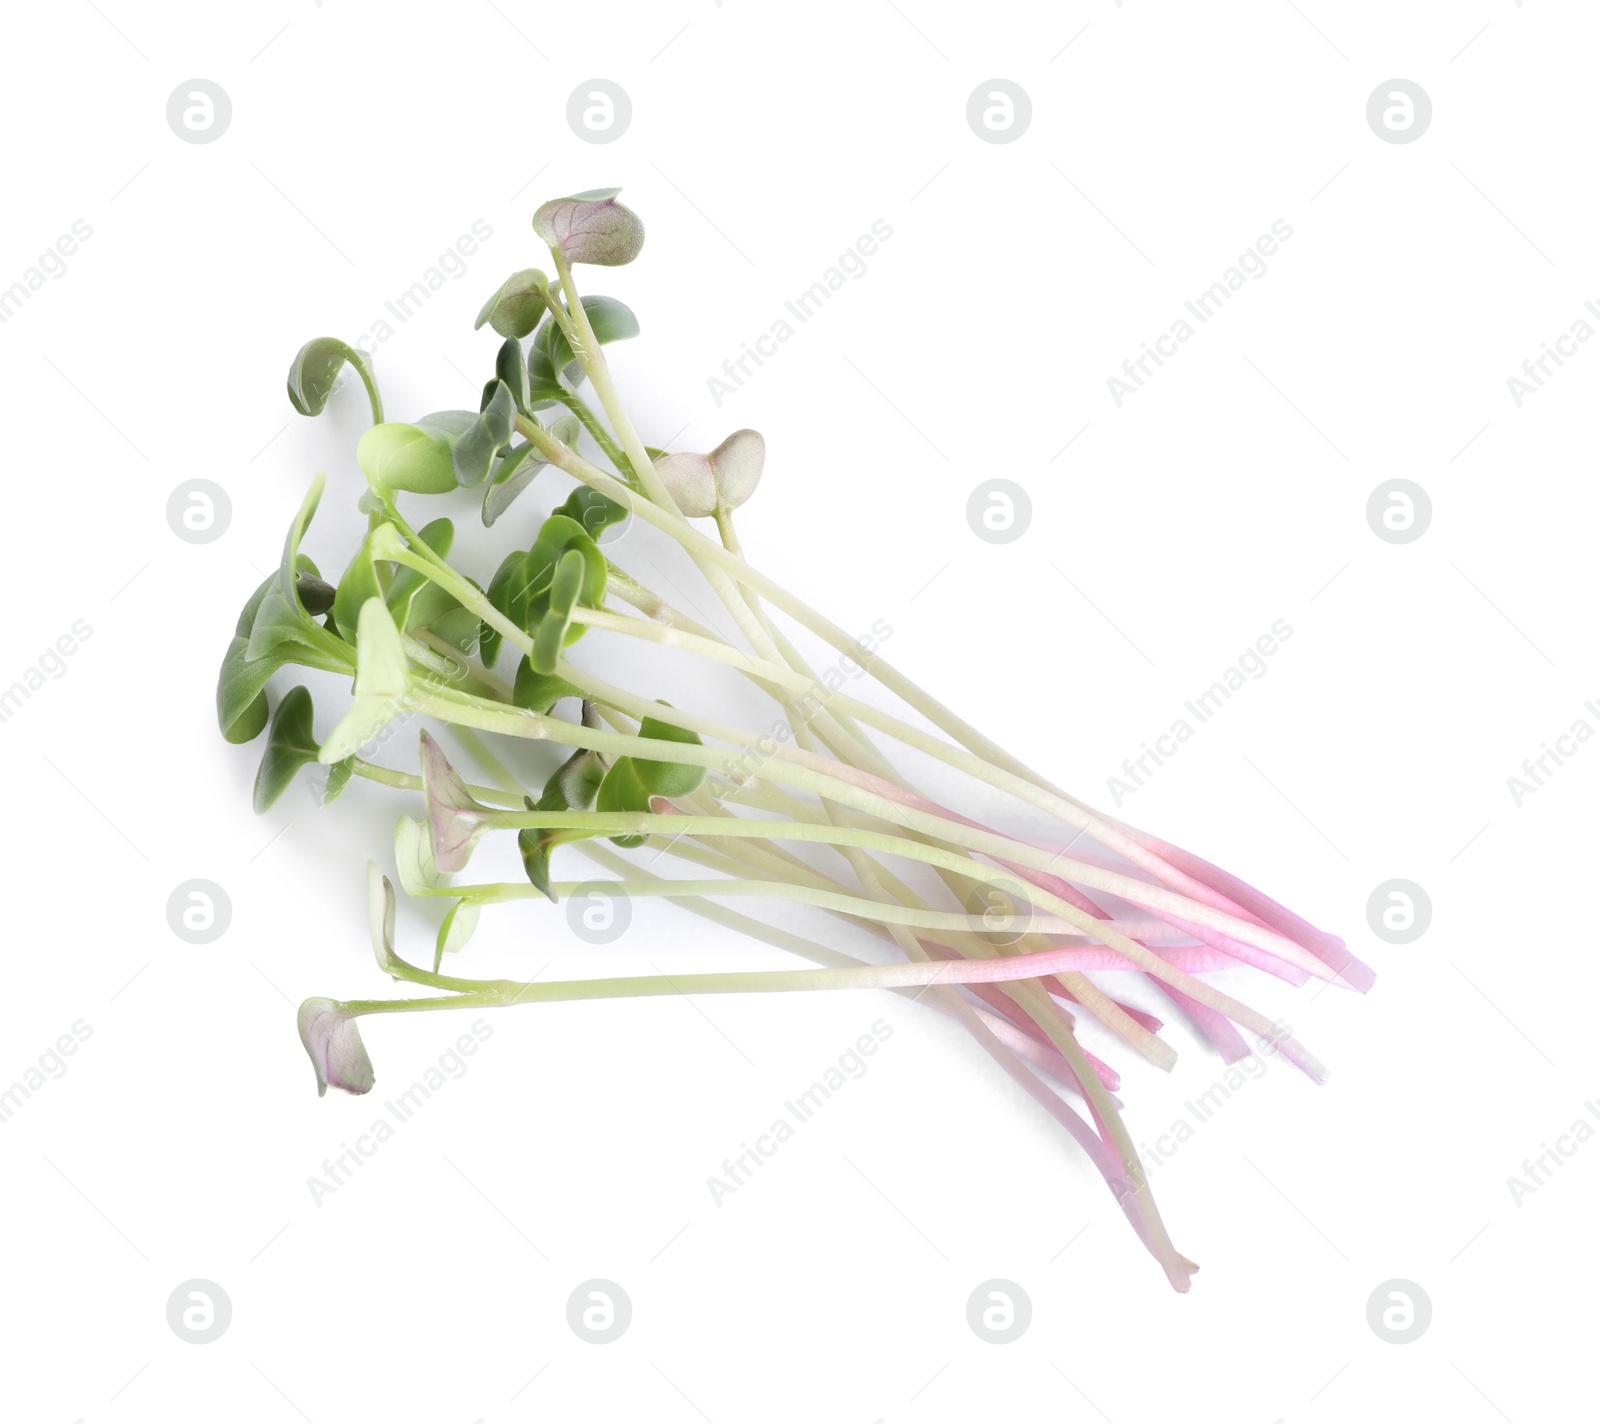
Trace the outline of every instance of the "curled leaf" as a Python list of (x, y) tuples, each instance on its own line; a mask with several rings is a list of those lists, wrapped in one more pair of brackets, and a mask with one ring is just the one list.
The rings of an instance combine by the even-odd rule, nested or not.
[(367, 354), (333, 337), (314, 338), (302, 347), (292, 362), (287, 381), (288, 396), (297, 413), (307, 416), (317, 416), (324, 409), (342, 368), (347, 361), (356, 369), (366, 388), (375, 424), (383, 421), (382, 406), (370, 360)]
[(441, 870), (451, 872), (464, 868), (477, 841), (488, 829), (486, 818), (490, 810), (474, 798), (432, 737), (425, 730), (421, 735), (422, 774), (435, 862)]
[(474, 329), (480, 329), (487, 321), (498, 335), (510, 338), (524, 338), (534, 331), (545, 312), (544, 294), (548, 286), (547, 276), (539, 269), (525, 269), (512, 274), (487, 301), (475, 321)]
[(480, 901), (465, 896), (452, 906), (441, 923), (436, 940), (434, 968), (437, 973), (444, 954), (460, 951), (467, 944), (477, 927), (482, 907)]
[(553, 249), (557, 249), (568, 262), (615, 266), (631, 262), (642, 248), (644, 237), (643, 222), (629, 209), (615, 201), (620, 188), (591, 190), (543, 204), (533, 216), (534, 231)]
[(357, 1095), (370, 1091), (376, 1081), (373, 1068), (360, 1036), (357, 1019), (341, 1004), (328, 998), (311, 998), (303, 1002), (297, 1013), (297, 1025), (301, 1040), (312, 1062), (316, 1074), (319, 1096), (324, 1096), (329, 1085)]
[(368, 862), (367, 867), (369, 919), (374, 956), (380, 969), (395, 979), (405, 978), (408, 967), (398, 958), (393, 949), (396, 917), (396, 901), (393, 887), (388, 878), (382, 875), (374, 863)]

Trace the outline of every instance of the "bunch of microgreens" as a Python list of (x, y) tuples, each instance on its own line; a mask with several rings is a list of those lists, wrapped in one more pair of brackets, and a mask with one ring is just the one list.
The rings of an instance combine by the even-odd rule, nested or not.
[[(439, 992), (429, 998), (306, 1001), (298, 1025), (319, 1083), (364, 1094), (375, 1079), (356, 1021), (366, 1015), (645, 995), (890, 988), (951, 1014), (1090, 1156), (1141, 1239), (1181, 1291), (1196, 1268), (1172, 1247), (1118, 1108), (1116, 1072), (1080, 1047), (1069, 1003), (1163, 1070), (1176, 1058), (1151, 1016), (1110, 996), (1089, 974), (1115, 970), (1152, 980), (1231, 1064), (1248, 1052), (1239, 1028), (1262, 1037), (1319, 1083), (1325, 1071), (1286, 1031), (1198, 976), (1248, 965), (1298, 985), (1313, 977), (1365, 991), (1373, 976), (1331, 937), (1208, 862), (1090, 809), (1007, 754), (867, 648), (747, 563), (734, 531), (734, 512), (757, 488), (765, 453), (761, 435), (740, 429), (708, 454), (668, 453), (643, 445), (610, 377), (603, 346), (638, 333), (634, 314), (613, 298), (578, 295), (573, 266), (630, 263), (644, 243), (641, 220), (605, 189), (549, 202), (532, 219), (556, 272), (516, 271), (477, 318), (504, 338), (478, 411), (442, 411), (410, 423), (386, 422), (369, 358), (332, 337), (310, 341), (290, 368), (288, 394), (300, 414), (319, 415), (347, 362), (365, 385), (374, 421), (357, 446), (369, 533), (334, 587), (298, 549), (323, 487), (317, 479), (289, 530), (280, 567), (247, 602), (222, 666), (216, 701), (223, 736), (239, 744), (269, 733), (254, 792), (257, 811), (270, 807), (303, 765), (322, 763), (330, 801), (354, 775), (423, 796), (427, 821), (400, 818), (393, 853), (407, 893), (450, 898), (430, 969), (403, 960), (394, 947), (395, 896), (390, 880), (368, 869), (374, 953), (390, 977)], [(820, 968), (527, 983), (441, 974), (442, 957), (466, 944), (484, 905), (570, 894), (576, 885), (552, 879), (552, 853), (569, 844), (614, 874), (600, 893), (666, 897)], [(781, 732), (758, 733), (612, 685), (567, 661), (566, 649), (593, 629), (597, 641), (647, 640), (737, 671), (782, 708)], [(573, 493), (482, 584), (450, 563), (451, 521), (411, 526), (397, 499), (481, 488), (483, 524), (494, 524), (547, 464), (577, 480)], [(631, 515), (679, 543), (739, 629), (742, 646), (695, 622), (605, 555), (599, 536)], [(1066, 840), (1094, 842), (1099, 856), (1011, 837), (921, 794), (882, 751), (885, 737), (1053, 818)], [(874, 933), (901, 953), (897, 963), (873, 964), (715, 903), (725, 896), (813, 906)], [(357, 754), (403, 712), (443, 722), (496, 785), (468, 785), (424, 731), (418, 773), (373, 764)], [(775, 610), (856, 663), (942, 737), (819, 680), (773, 618)], [(308, 690), (296, 686), (269, 712), (268, 679), (287, 664), (353, 676), (353, 704), (319, 745)], [(482, 735), (555, 742), (572, 753), (536, 795), (509, 774)], [(527, 882), (453, 884), (480, 837), (515, 833)], [(706, 878), (657, 877), (607, 848), (604, 840), (693, 862)], [(577, 453), (583, 430), (613, 468), (610, 474)], [(1086, 1104), (1087, 1122), (1056, 1088)], [(599, 410), (578, 394), (586, 377)]]

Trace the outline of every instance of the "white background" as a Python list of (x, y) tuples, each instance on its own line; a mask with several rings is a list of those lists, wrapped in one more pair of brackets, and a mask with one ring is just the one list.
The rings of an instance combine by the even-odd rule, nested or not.
[[(1585, 1406), (1598, 1145), (1586, 1144), (1519, 1206), (1506, 1183), (1600, 1096), (1593, 1041), (1592, 815), (1600, 751), (1586, 748), (1517, 807), (1505, 780), (1600, 696), (1592, 639), (1593, 400), (1600, 350), (1585, 347), (1519, 409), (1505, 382), (1600, 297), (1600, 222), (1592, 187), (1597, 17), (1582, 4), (1067, 4), (817, 3), (144, 5), (8, 7), (2, 286), (81, 218), (94, 234), (0, 329), (7, 421), (7, 603), (0, 682), (10, 684), (80, 618), (94, 634), (0, 729), (12, 852), (0, 1080), (19, 1076), (79, 1019), (93, 1036), (4, 1126), (6, 1416), (30, 1421), (379, 1419), (1078, 1420), (1572, 1417)], [(365, 938), (363, 872), (407, 799), (363, 783), (323, 810), (300, 783), (263, 819), (248, 805), (258, 748), (223, 744), (211, 713), (216, 664), (314, 471), (331, 485), (305, 549), (335, 575), (352, 550), (364, 401), (351, 386), (315, 424), (289, 412), (282, 385), (291, 354), (310, 335), (360, 336), (478, 218), (494, 236), (375, 358), (392, 417), (474, 403), (497, 340), (471, 320), (505, 274), (541, 260), (527, 220), (544, 198), (614, 183), (649, 228), (640, 261), (584, 280), (632, 305), (645, 331), (612, 358), (647, 441), (704, 450), (741, 424), (766, 433), (768, 472), (740, 527), (755, 561), (852, 630), (888, 620), (887, 657), (1057, 782), (1107, 805), (1106, 779), (1279, 618), (1293, 639), (1120, 813), (1230, 868), (1347, 939), (1379, 972), (1367, 998), (1248, 982), (1335, 1070), (1322, 1090), (1276, 1060), (1153, 1174), (1175, 1241), (1202, 1269), (1189, 1296), (1171, 1292), (1080, 1153), (944, 1020), (882, 995), (548, 1006), (501, 1014), (471, 1064), (320, 1206), (306, 1185), (468, 1026), (433, 1014), (370, 1023), (377, 1092), (317, 1099), (291, 1008), (307, 995), (383, 995)], [(785, 962), (656, 902), (612, 949), (585, 948), (552, 906), (495, 911), (462, 968), (564, 975)], [(880, 1016), (895, 1030), (869, 1070), (720, 1207), (705, 1181)], [(1294, 229), (1269, 266), (1120, 409), (1105, 381), (1280, 218)], [(868, 267), (719, 410), (706, 382), (878, 218), (894, 229)], [(1170, 1078), (1113, 1050), (1135, 1140), (1151, 1141), (1221, 1075), (1218, 1059), (1178, 1023)], [(564, 1319), (572, 1287), (601, 1276), (627, 1289), (634, 1323), (614, 1345), (581, 1343)], [(969, 1291), (996, 1276), (1027, 1289), (1034, 1322), (1015, 1345), (982, 1343), (964, 1320)], [(632, 127), (610, 146), (581, 143), (564, 121), (568, 94), (598, 75), (631, 95)], [(226, 888), (233, 923), (214, 945), (189, 946), (167, 928), (168, 893), (196, 876)], [(1032, 126), (1013, 144), (980, 143), (965, 121), (968, 94), (998, 75), (1032, 96)], [(179, 143), (164, 121), (168, 94), (194, 76), (223, 86), (234, 117), (214, 144)], [(1397, 75), (1428, 91), (1434, 118), (1416, 143), (1381, 143), (1365, 122), (1368, 94)], [(1433, 522), (1414, 544), (1381, 542), (1364, 515), (1373, 488), (1401, 476), (1429, 491)], [(227, 489), (232, 525), (204, 547), (174, 538), (164, 512), (174, 487), (200, 476)], [(997, 474), (1028, 490), (1032, 527), (1002, 548), (969, 532), (967, 496)], [(1387, 1344), (1367, 1326), (1368, 1295), (1394, 1277), (1424, 1288), (1434, 1320), (1415, 1344)], [(1395, 876), (1427, 889), (1433, 923), (1407, 947), (1370, 933), (1367, 896)], [(224, 1287), (234, 1319), (213, 1345), (176, 1339), (164, 1305), (192, 1277)], [(660, 544), (630, 532), (617, 559), (689, 583)], [(548, 475), (516, 507), (522, 536), (566, 488)], [(403, 906), (402, 948), (425, 956), (433, 919)], [(646, 695), (698, 695), (661, 657)], [(318, 681), (320, 731), (343, 694)]]

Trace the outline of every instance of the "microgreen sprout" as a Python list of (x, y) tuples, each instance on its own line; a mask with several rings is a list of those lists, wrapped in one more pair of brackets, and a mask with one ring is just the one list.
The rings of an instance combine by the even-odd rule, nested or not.
[[(1248, 1052), (1240, 1030), (1262, 1037), (1319, 1083), (1323, 1066), (1279, 1024), (1210, 982), (1216, 972), (1252, 967), (1295, 986), (1313, 978), (1364, 992), (1373, 976), (1333, 937), (1206, 861), (1090, 808), (1029, 769), (745, 558), (733, 517), (759, 488), (767, 453), (760, 433), (737, 429), (706, 453), (645, 446), (612, 378), (604, 347), (639, 334), (634, 313), (613, 298), (578, 292), (573, 268), (631, 263), (644, 245), (643, 223), (608, 188), (547, 202), (533, 216), (555, 275), (520, 269), (487, 298), (476, 320), (502, 338), (478, 408), (387, 420), (370, 359), (333, 337), (309, 341), (290, 366), (288, 396), (303, 416), (323, 412), (347, 364), (365, 385), (373, 421), (356, 446), (367, 532), (334, 583), (300, 549), (324, 486), (319, 476), (290, 526), (279, 567), (246, 602), (221, 666), (216, 707), (223, 736), (238, 744), (267, 733), (253, 794), (257, 812), (271, 807), (303, 767), (321, 764), (327, 801), (358, 776), (404, 794), (391, 854), (404, 893), (449, 904), (427, 969), (396, 949), (396, 891), (374, 866), (368, 871), (373, 950), (380, 971), (411, 989), (404, 998), (305, 1001), (298, 1026), (319, 1085), (363, 1094), (375, 1083), (359, 1020), (375, 1015), (673, 994), (890, 990), (952, 1017), (1083, 1148), (1175, 1289), (1186, 1290), (1195, 1267), (1171, 1245), (1120, 1110), (1118, 1073), (1079, 1044), (1080, 1015), (1096, 1022), (1137, 1056), (1166, 1071), (1177, 1058), (1155, 1019), (1107, 983), (1148, 980), (1229, 1063)], [(517, 981), (450, 975), (485, 912), (561, 899), (583, 893), (667, 900), (811, 963), (807, 968)], [(524, 519), (519, 497), (553, 467), (576, 485), (546, 518), (520, 524), (513, 549), (491, 570), (457, 556), (449, 517), (412, 527), (400, 505), (472, 489), (484, 527)], [(739, 633), (729, 638), (692, 618), (607, 550), (607, 531), (630, 517), (680, 546)], [(913, 752), (1055, 827), (1044, 842), (976, 821), (915, 785), (890, 748)], [(492, 784), (472, 785), (425, 730), (413, 770), (364, 756), (398, 718), (418, 714), (452, 731)], [(704, 671), (704, 694), (669, 705), (652, 688), (617, 685), (593, 669), (655, 665), (628, 655), (647, 642)], [(319, 743), (308, 688), (295, 685), (270, 707), (273, 676), (293, 665), (351, 678), (353, 696)], [(874, 963), (794, 932), (781, 920), (787, 905), (807, 906), (873, 936), (889, 956)], [(793, 644), (780, 618), (856, 663), (880, 685), (875, 701), (817, 674)], [(752, 727), (722, 720), (712, 681), (732, 673), (752, 683), (781, 717)], [(514, 836), (525, 880), (460, 881), (482, 840)], [(543, 785), (523, 783), (517, 749), (541, 741), (565, 750)], [(777, 922), (728, 910), (728, 898), (765, 901)], [(572, 879), (567, 860), (581, 853), (609, 876)], [(659, 874), (662, 857), (695, 873)]]

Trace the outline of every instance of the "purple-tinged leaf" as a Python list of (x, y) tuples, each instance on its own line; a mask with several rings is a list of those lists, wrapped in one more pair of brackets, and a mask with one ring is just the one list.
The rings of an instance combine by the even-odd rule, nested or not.
[(668, 455), (654, 462), (655, 471), (685, 517), (708, 517), (716, 513), (717, 495), (715, 472), (707, 456), (698, 453), (683, 452)]
[(714, 474), (718, 500), (723, 508), (733, 510), (746, 502), (754, 491), (762, 475), (765, 455), (764, 437), (753, 429), (742, 429), (730, 435), (707, 457)]
[(329, 1085), (357, 1095), (368, 1093), (374, 1084), (376, 1075), (360, 1036), (357, 1020), (340, 1004), (326, 997), (305, 1000), (298, 1011), (297, 1022), (300, 1037), (316, 1072), (319, 1096), (324, 1096)]
[(455, 872), (464, 868), (476, 842), (489, 827), (485, 821), (490, 809), (476, 801), (432, 737), (425, 730), (421, 735), (422, 773), (435, 861), (442, 871)]
[(559, 250), (567, 262), (609, 266), (629, 264), (638, 254), (644, 242), (644, 227), (638, 215), (614, 200), (621, 189), (593, 190), (546, 203), (537, 210), (532, 221), (535, 232), (553, 249)]

